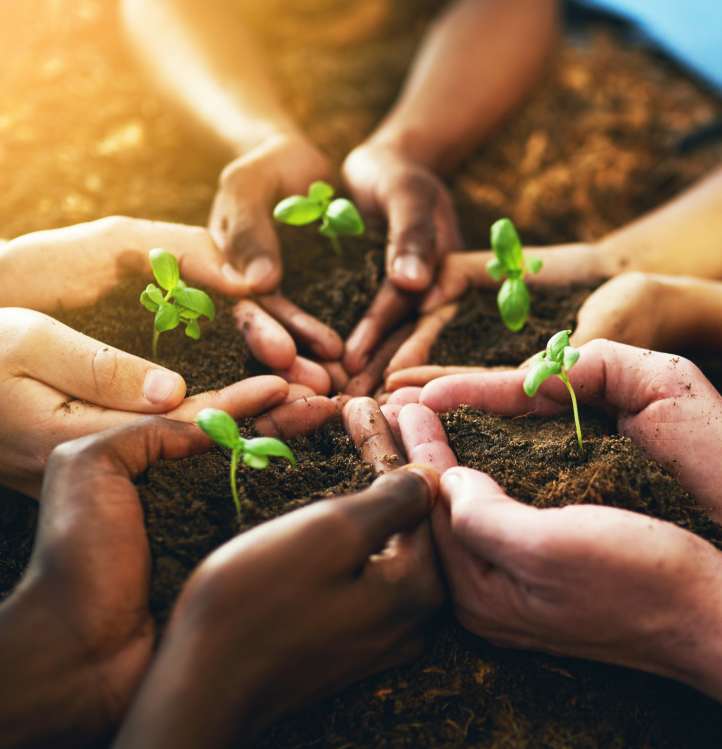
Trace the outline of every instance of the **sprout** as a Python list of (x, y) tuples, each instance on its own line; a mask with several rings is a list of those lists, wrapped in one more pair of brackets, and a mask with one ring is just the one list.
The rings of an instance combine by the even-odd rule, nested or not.
[(162, 249), (155, 249), (150, 252), (150, 261), (154, 276), (160, 286), (167, 292), (164, 296), (162, 291), (151, 282), (140, 296), (141, 303), (150, 311), (155, 313), (152, 355), (157, 359), (157, 346), (160, 333), (176, 328), (181, 323), (186, 324), (185, 334), (196, 341), (201, 335), (198, 319), (202, 314), (212, 321), (216, 315), (213, 302), (205, 292), (188, 287), (180, 278), (177, 260), (173, 255)]
[(525, 393), (530, 397), (534, 396), (542, 382), (552, 376), (558, 376), (567, 387), (570, 393), (572, 402), (579, 448), (583, 451), (581, 431), (575, 394), (569, 380), (567, 373), (578, 360), (580, 352), (569, 345), (569, 337), (570, 330), (558, 332), (548, 342), (546, 350), (535, 355), (530, 361), (530, 369), (524, 381), (523, 386)]
[(524, 255), (522, 245), (516, 230), (511, 220), (504, 218), (494, 223), (491, 229), (491, 245), (495, 257), (488, 262), (486, 268), (493, 280), (498, 281), (507, 276), (497, 295), (498, 307), (504, 324), (512, 331), (519, 331), (524, 325), (528, 316), (530, 307), (530, 297), (524, 279), (526, 272), (537, 274), (542, 266), (542, 261), (537, 258)]
[(338, 235), (361, 235), (365, 230), (365, 225), (355, 205), (349, 200), (342, 198), (332, 199), (335, 190), (328, 183), (317, 181), (310, 184), (308, 196), (297, 195), (286, 198), (276, 205), (273, 215), (276, 220), (294, 226), (306, 225), (319, 219), (323, 220), (318, 232), (329, 238), (336, 253), (341, 256), (343, 251), (338, 239)]
[(242, 454), (244, 463), (253, 468), (262, 469), (267, 467), (269, 462), (269, 455), (284, 457), (290, 461), (291, 465), (295, 468), (295, 459), (289, 448), (277, 439), (264, 437), (245, 439), (241, 437), (235, 420), (225, 411), (209, 408), (205, 408), (198, 413), (195, 420), (199, 427), (217, 444), (232, 451), (230, 478), (234, 501), (239, 517), (241, 513), (236, 483), (236, 472), (239, 460)]

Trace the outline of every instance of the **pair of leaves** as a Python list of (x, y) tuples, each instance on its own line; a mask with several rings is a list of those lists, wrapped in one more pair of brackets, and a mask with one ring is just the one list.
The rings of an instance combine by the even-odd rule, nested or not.
[(535, 355), (530, 361), (530, 369), (524, 381), (523, 388), (528, 397), (532, 397), (536, 394), (540, 385), (548, 378), (556, 375), (565, 378), (568, 370), (572, 368), (579, 358), (579, 351), (569, 345), (570, 330), (557, 332), (548, 342), (546, 350)]
[(155, 313), (154, 327), (159, 333), (174, 329), (182, 322), (186, 325), (185, 335), (197, 341), (201, 334), (198, 318), (203, 314), (212, 321), (215, 316), (214, 304), (205, 292), (188, 287), (180, 278), (177, 260), (172, 254), (160, 249), (153, 249), (150, 254), (151, 267), (158, 284), (169, 293), (164, 296), (161, 290), (151, 283), (141, 295), (140, 301), (148, 310)]
[(530, 297), (523, 279), (527, 271), (534, 274), (538, 273), (542, 266), (542, 261), (537, 258), (524, 255), (521, 241), (512, 222), (505, 218), (494, 223), (490, 231), (491, 244), (494, 256), (487, 264), (487, 271), (494, 281), (499, 281), (506, 275), (506, 279), (497, 296), (498, 307), (503, 321), (508, 328), (514, 332), (518, 331), (524, 326), (530, 310)]
[(269, 462), (269, 456), (277, 456), (286, 458), (295, 468), (295, 459), (289, 448), (277, 439), (264, 437), (245, 439), (241, 437), (235, 420), (226, 412), (217, 409), (205, 408), (196, 417), (196, 422), (202, 430), (217, 444), (233, 451), (243, 453), (243, 462), (250, 467), (259, 469), (266, 468)]
[(284, 223), (296, 226), (305, 225), (321, 219), (323, 223), (319, 230), (322, 235), (329, 237), (335, 237), (341, 235), (359, 235), (365, 231), (365, 225), (358, 211), (352, 202), (343, 198), (332, 199), (335, 191), (330, 185), (324, 182), (318, 181), (311, 184), (309, 188), (308, 196), (295, 195), (285, 199), (278, 203), (274, 210), (273, 215), (275, 219)]

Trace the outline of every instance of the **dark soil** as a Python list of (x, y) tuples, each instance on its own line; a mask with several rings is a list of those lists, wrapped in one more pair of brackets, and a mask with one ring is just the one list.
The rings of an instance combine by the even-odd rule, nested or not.
[[(7, 237), (115, 214), (204, 224), (224, 157), (189, 131), (137, 70), (119, 36), (115, 0), (0, 0), (0, 58), (6, 73), (0, 81), (0, 236)], [(722, 161), (722, 144), (681, 153), (678, 142), (722, 113), (722, 103), (660, 59), (601, 30), (568, 38), (529, 102), (449, 179), (468, 247), (487, 247), (489, 226), (503, 214), (514, 219), (526, 243), (592, 241), (664, 201)], [(364, 681), (274, 726), (260, 744), (267, 748), (483, 747), (487, 749), (707, 749), (720, 743), (722, 707), (692, 690), (664, 679), (605, 665), (496, 649), (461, 629), (446, 612), (430, 628), (428, 650), (418, 662)], [(720, 545), (719, 530), (667, 474), (645, 460), (600, 417), (584, 413), (586, 450), (583, 461), (575, 451), (570, 418), (502, 420), (464, 409), (444, 417), (450, 440), (462, 464), (485, 469), (520, 500), (544, 506), (582, 501), (612, 504), (666, 518)], [(402, 33), (340, 54), (273, 44), (276, 73), (288, 105), (313, 139), (337, 161), (366, 135), (392, 102), (424, 25), (422, 18)], [(206, 455), (154, 466), (138, 481), (154, 556), (153, 609), (161, 623), (182, 580), (198, 559), (238, 531), (230, 497), (227, 454), (216, 448)], [(338, 260), (315, 229), (280, 228), (287, 270), (283, 290), (346, 336), (379, 285), (383, 227), (373, 227), (368, 239), (345, 238), (346, 257)], [(365, 486), (372, 476), (335, 422), (311, 436), (291, 442), (300, 467), (292, 473), (278, 460), (262, 475), (243, 468), (244, 528), (318, 498)], [(493, 294), (472, 293), (434, 351), (436, 363), (516, 363), (541, 348), (549, 334), (568, 326), (588, 289), (578, 289), (534, 300), (528, 330), (509, 347), (501, 332)], [(218, 319), (195, 344), (176, 331), (160, 337), (162, 363), (183, 373), (192, 394), (258, 372), (235, 328), (227, 301), (217, 297)], [(136, 301), (146, 281), (131, 280), (89, 314), (67, 311), (61, 317), (105, 342), (147, 357), (151, 335), (149, 315)], [(34, 533), (36, 503), (6, 491), (0, 497), (0, 596), (8, 593), (26, 565)]]

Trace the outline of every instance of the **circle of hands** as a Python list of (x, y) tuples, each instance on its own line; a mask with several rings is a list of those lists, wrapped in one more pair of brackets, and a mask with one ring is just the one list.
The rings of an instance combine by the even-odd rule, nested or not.
[[(540, 510), (517, 503), (484, 473), (457, 466), (437, 414), (465, 404), (501, 415), (553, 415), (571, 407), (564, 384), (547, 380), (531, 401), (521, 389), (526, 370), (484, 371), (427, 367), (428, 350), (443, 324), (455, 314), (455, 299), (470, 286), (491, 284), (482, 270), (490, 253), (456, 253), (456, 231), (438, 232), (447, 215), (440, 185), (420, 175), (417, 187), (440, 210), (422, 212), (426, 227), (401, 241), (392, 229), (385, 286), (347, 342), (283, 298), (253, 287), (253, 259), (239, 263), (203, 229), (119, 218), (19, 238), (2, 248), (2, 291), (14, 306), (0, 309), (4, 343), (0, 385), (4, 404), (0, 467), (1, 482), (42, 500), (36, 547), (23, 581), (0, 607), (3, 673), (11, 677), (3, 689), (0, 723), (8, 728), (0, 746), (30, 746), (89, 745), (118, 731), (115, 746), (198, 746), (211, 732), (219, 747), (241, 734), (251, 741), (276, 717), (364, 676), (408, 660), (421, 651), (424, 625), (448, 594), (461, 624), (496, 644), (601, 660), (677, 678), (720, 700), (722, 691), (702, 635), (717, 624), (719, 552), (679, 527), (618, 509), (590, 506)], [(150, 553), (133, 478), (159, 458), (176, 459), (208, 449), (211, 442), (189, 421), (206, 406), (253, 419), (260, 434), (285, 438), (314, 430), (339, 410), (356, 447), (380, 476), (369, 489), (354, 495), (319, 502), (238, 536), (205, 559), (189, 578), (158, 648), (148, 601)], [(722, 512), (718, 466), (706, 456), (722, 445), (721, 397), (691, 362), (625, 344), (663, 347), (681, 333), (639, 309), (657, 306), (667, 279), (628, 273), (611, 279), (584, 303), (572, 341), (583, 353), (569, 378), (580, 400), (616, 415), (620, 433), (631, 438), (645, 456), (674, 471), (682, 484), (716, 518)], [(253, 353), (277, 372), (187, 399), (180, 375), (84, 336), (43, 314), (56, 308), (90, 304), (125, 276), (150, 272), (148, 252), (158, 245), (175, 254), (184, 277), (240, 298), (234, 313)], [(534, 251), (546, 261), (539, 283), (563, 282), (599, 271), (583, 246)], [(417, 326), (386, 335), (421, 300), (423, 314)], [(404, 253), (397, 248), (422, 245), (430, 230), (443, 251)], [(412, 267), (417, 286), (400, 283), (394, 274)], [(252, 249), (255, 240), (238, 229), (234, 245)], [(264, 232), (255, 216), (233, 225)], [(42, 726), (32, 719), (41, 703), (46, 709)], [(385, 376), (385, 390), (376, 400), (369, 397)], [(223, 214), (221, 190), (213, 214)], [(298, 346), (315, 358), (298, 356)]]

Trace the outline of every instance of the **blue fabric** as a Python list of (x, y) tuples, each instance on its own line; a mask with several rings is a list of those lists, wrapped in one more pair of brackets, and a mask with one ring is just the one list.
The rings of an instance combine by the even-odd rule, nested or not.
[(577, 0), (578, 4), (613, 12), (626, 17), (637, 24), (641, 31), (691, 71), (706, 80), (710, 84), (722, 92), (722, 0)]

